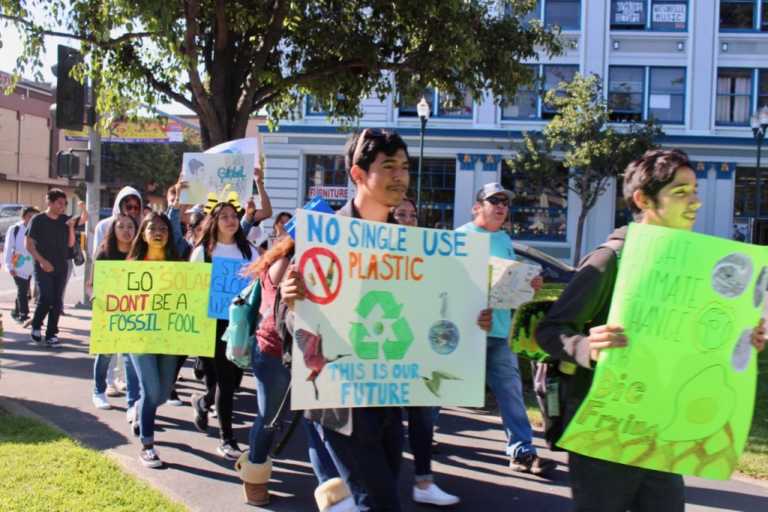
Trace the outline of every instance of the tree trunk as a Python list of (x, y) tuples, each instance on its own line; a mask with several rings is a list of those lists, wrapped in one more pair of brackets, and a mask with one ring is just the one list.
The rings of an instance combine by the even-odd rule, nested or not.
[(578, 218), (577, 225), (577, 231), (575, 244), (574, 249), (574, 254), (573, 265), (577, 265), (581, 258), (581, 251), (583, 234), (585, 221), (591, 207), (587, 208), (583, 207)]

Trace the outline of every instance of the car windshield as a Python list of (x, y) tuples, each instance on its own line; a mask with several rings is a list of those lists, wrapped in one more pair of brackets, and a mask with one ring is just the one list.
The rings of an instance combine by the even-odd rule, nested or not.
[(3, 207), (0, 211), (0, 217), (18, 217), (21, 215), (22, 207), (20, 206), (12, 206), (8, 207)]

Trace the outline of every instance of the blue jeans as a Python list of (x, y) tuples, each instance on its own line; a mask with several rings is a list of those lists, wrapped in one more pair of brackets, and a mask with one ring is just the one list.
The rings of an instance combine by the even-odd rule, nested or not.
[[(107, 387), (106, 379), (109, 367), (113, 354), (97, 354), (94, 363), (93, 377), (94, 381), (94, 394), (101, 394), (105, 392)], [(139, 400), (140, 394), (138, 378), (130, 357), (123, 357), (127, 391), (126, 394), (128, 408), (132, 406)]]
[(157, 408), (167, 400), (169, 396), (174, 383), (178, 356), (174, 355), (154, 354), (130, 354), (140, 385), (140, 392), (141, 396), (137, 404), (138, 409), (137, 414), (139, 421), (141, 442), (145, 445), (152, 445), (154, 441), (154, 426)]
[(330, 479), (340, 477), (336, 465), (336, 464), (328, 450), (320, 437), (314, 423), (302, 417), (301, 421), (307, 436), (309, 458), (319, 485)]
[(290, 383), (291, 376), (289, 371), (282, 363), (281, 359), (272, 355), (262, 353), (256, 344), (252, 352), (252, 370), (256, 380), (257, 402), (257, 412), (249, 436), (249, 462), (260, 464), (266, 462), (274, 435), (274, 430), (266, 427), (272, 422), (281, 404)]
[(506, 339), (491, 337), (487, 337), (486, 381), (497, 401), (501, 413), (501, 417), (507, 438), (507, 444), (506, 453), (516, 461), (530, 453), (535, 453), (535, 449), (532, 444), (532, 429), (527, 414), (523, 398), (522, 383), (516, 355), (512, 353)]
[(353, 495), (356, 504), (361, 512), (398, 512), (402, 510), (399, 499), (398, 479), (402, 457), (403, 438), (402, 413), (400, 408), (385, 407), (353, 409), (353, 429), (351, 437), (315, 424), (335, 463), (340, 475), (344, 479)]

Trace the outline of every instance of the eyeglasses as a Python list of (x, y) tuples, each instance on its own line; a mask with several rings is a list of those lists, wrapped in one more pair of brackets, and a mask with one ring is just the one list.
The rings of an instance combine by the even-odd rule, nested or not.
[(507, 197), (499, 196), (493, 196), (486, 198), (483, 200), (495, 206), (501, 205), (502, 206), (509, 207), (509, 201)]

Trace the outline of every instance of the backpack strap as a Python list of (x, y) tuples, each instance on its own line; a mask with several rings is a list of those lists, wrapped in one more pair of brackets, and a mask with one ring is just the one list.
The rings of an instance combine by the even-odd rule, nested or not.
[(13, 234), (13, 238), (15, 239), (17, 237), (20, 227), (21, 226), (17, 225), (14, 227)]

